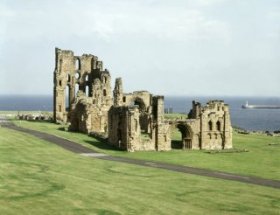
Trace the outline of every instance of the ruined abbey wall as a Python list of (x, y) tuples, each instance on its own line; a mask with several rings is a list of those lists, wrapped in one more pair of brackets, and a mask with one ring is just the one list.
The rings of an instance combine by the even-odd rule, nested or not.
[(161, 96), (154, 96), (146, 91), (137, 91), (132, 93), (124, 94), (121, 80), (119, 77), (116, 81), (114, 92), (114, 103), (109, 112), (109, 143), (116, 146), (129, 151), (146, 150), (154, 150), (163, 151), (171, 149), (170, 128), (168, 123), (163, 122), (164, 114), (164, 98)]
[(107, 128), (107, 112), (112, 104), (111, 87), (111, 79), (110, 74), (107, 70), (103, 70), (103, 65), (102, 61), (98, 61), (97, 57), (93, 55), (85, 54), (81, 56), (74, 56), (73, 51), (61, 50), (56, 48), (56, 64), (54, 74), (54, 118), (55, 122), (71, 122), (70, 130), (81, 131), (87, 133), (93, 131), (102, 132), (106, 132)]
[(215, 100), (207, 102), (206, 106), (201, 106), (201, 104), (193, 101), (193, 106), (186, 120), (177, 123), (177, 128), (181, 131), (182, 135), (183, 148), (196, 149), (227, 149), (232, 148), (232, 130), (228, 105), (222, 101), (218, 100)]
[[(59, 122), (70, 123), (69, 130), (87, 133), (97, 133), (108, 137), (108, 143), (124, 150), (130, 151), (149, 150), (165, 151), (171, 149), (170, 126), (164, 119), (164, 96), (155, 96), (146, 91), (137, 91), (130, 93), (124, 93), (123, 86), (121, 78), (117, 78), (113, 92), (111, 90), (111, 77), (109, 71), (103, 68), (103, 62), (98, 60), (96, 56), (89, 54), (84, 54), (81, 56), (75, 56), (73, 52), (56, 48), (55, 53), (54, 88), (54, 121)], [(232, 148), (232, 131), (228, 106), (222, 101), (209, 101), (205, 107), (199, 103), (193, 102), (193, 107), (188, 116), (188, 119), (176, 122), (176, 126), (180, 131), (182, 135), (182, 148), (187, 149), (223, 149)]]

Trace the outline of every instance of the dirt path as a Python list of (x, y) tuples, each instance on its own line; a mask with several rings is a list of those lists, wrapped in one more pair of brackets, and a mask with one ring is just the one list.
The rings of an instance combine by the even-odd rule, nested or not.
[(80, 155), (91, 157), (98, 159), (119, 162), (148, 167), (155, 168), (163, 169), (171, 171), (197, 175), (215, 178), (235, 181), (252, 184), (270, 187), (276, 188), (280, 189), (280, 181), (278, 180), (265, 179), (257, 177), (249, 176), (245, 176), (229, 173), (219, 171), (215, 171), (206, 169), (190, 167), (154, 161), (143, 160), (121, 157), (106, 155), (93, 150), (71, 141), (49, 134), (37, 131), (16, 126), (1, 117), (0, 124), (4, 127), (26, 133), (55, 144), (64, 148), (65, 149), (75, 153), (82, 154)]

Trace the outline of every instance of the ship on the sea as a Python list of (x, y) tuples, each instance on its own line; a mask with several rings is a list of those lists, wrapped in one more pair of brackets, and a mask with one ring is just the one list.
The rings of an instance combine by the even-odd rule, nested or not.
[(242, 105), (242, 108), (245, 109), (280, 109), (280, 105), (249, 105), (248, 101), (247, 100), (245, 105)]

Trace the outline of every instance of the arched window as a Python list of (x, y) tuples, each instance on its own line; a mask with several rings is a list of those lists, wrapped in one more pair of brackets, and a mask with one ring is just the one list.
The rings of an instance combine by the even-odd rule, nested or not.
[(217, 130), (220, 131), (221, 131), (221, 122), (219, 121), (217, 121), (216, 126)]
[(86, 96), (88, 97), (89, 95), (89, 86), (87, 85), (85, 89)]
[(67, 85), (65, 89), (65, 105), (66, 111), (68, 111), (70, 106), (70, 87)]
[(69, 73), (67, 77), (68, 77), (68, 82), (71, 82), (71, 77)]
[(212, 121), (209, 121), (208, 123), (208, 127), (209, 131), (212, 131), (213, 127)]
[(105, 84), (107, 82), (107, 78), (108, 77), (104, 76), (103, 81)]
[(75, 61), (75, 68), (76, 70), (80, 70), (80, 59), (77, 58)]
[(85, 77), (85, 81), (88, 81), (89, 77), (87, 74)]
[(106, 90), (104, 88), (103, 92), (103, 96), (106, 96), (107, 94)]
[(63, 81), (59, 80), (59, 86), (62, 86), (62, 82)]

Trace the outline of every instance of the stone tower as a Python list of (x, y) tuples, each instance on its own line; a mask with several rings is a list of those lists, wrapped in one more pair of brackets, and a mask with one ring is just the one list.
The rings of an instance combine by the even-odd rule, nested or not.
[(74, 52), (67, 50), (61, 50), (57, 48), (55, 50), (55, 59), (54, 82), (54, 108), (53, 113), (55, 122), (65, 122), (69, 121), (69, 116), (75, 106), (74, 104), (77, 97), (79, 91), (84, 92), (85, 95), (92, 98), (101, 105), (107, 106), (112, 104), (111, 88), (111, 78), (108, 70), (103, 71), (103, 65), (102, 61), (98, 61), (98, 59), (96, 56), (89, 54), (84, 54), (81, 56), (74, 56)]
[(115, 87), (113, 92), (114, 100), (114, 106), (121, 106), (123, 103), (123, 98), (124, 100), (123, 93), (123, 89), (122, 80), (121, 78), (117, 78), (115, 82)]

